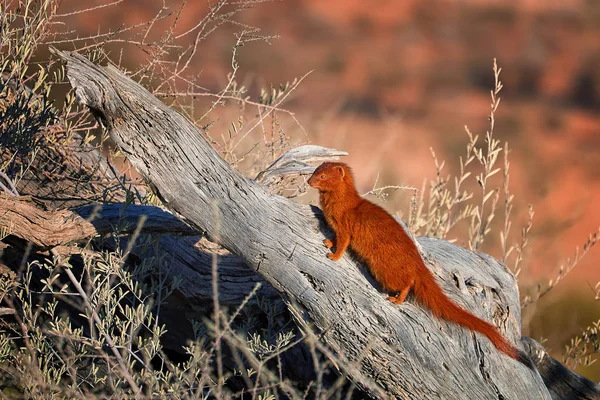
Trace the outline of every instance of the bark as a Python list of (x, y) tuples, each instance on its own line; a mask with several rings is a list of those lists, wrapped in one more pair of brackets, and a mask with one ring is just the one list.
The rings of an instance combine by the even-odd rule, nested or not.
[[(199, 129), (112, 66), (98, 67), (77, 54), (54, 51), (67, 63), (68, 77), (81, 103), (87, 105), (108, 129), (111, 136), (137, 170), (156, 188), (157, 194), (167, 208), (188, 224), (235, 254), (281, 295), (302, 329), (312, 329), (329, 349), (337, 364), (352, 380), (373, 397), (428, 399), (440, 398), (479, 399), (495, 398), (516, 399), (528, 398), (549, 399), (551, 395), (539, 374), (498, 352), (486, 338), (435, 318), (411, 299), (398, 307), (387, 301), (364, 269), (348, 254), (338, 263), (327, 260), (322, 244), (323, 232), (328, 233), (317, 208), (301, 205), (271, 193), (258, 183), (242, 176), (223, 161), (203, 138)], [(482, 318), (493, 321), (511, 342), (518, 344), (520, 339), (520, 309), (516, 280), (504, 265), (485, 254), (472, 252), (443, 240), (418, 238), (427, 265), (439, 279), (439, 283), (453, 300)]]

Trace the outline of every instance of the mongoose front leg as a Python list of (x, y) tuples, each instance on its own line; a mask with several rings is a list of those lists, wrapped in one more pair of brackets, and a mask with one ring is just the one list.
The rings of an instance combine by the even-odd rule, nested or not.
[(332, 249), (330, 248), (335, 247), (335, 243), (331, 240), (329, 239), (325, 239), (323, 242), (327, 249)]
[(337, 231), (336, 236), (335, 243), (336, 251), (327, 255), (331, 260), (336, 261), (340, 259), (344, 253), (348, 246), (350, 242), (350, 235), (342, 231)]

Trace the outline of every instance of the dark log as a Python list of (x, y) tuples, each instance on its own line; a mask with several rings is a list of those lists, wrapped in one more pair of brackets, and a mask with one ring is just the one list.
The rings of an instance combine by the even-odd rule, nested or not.
[(529, 338), (524, 337), (521, 341), (527, 351), (530, 355), (543, 379), (545, 384), (554, 400), (592, 400), (600, 398), (600, 385), (597, 384), (573, 372), (549, 355), (541, 344)]
[[(437, 398), (481, 399), (494, 398), (519, 399), (524, 398), (549, 399), (550, 395), (540, 375), (498, 352), (487, 339), (457, 326), (440, 321), (413, 301), (397, 306), (390, 304), (367, 277), (362, 267), (349, 255), (337, 263), (327, 260), (322, 243), (324, 226), (316, 210), (268, 193), (263, 187), (232, 170), (212, 149), (195, 126), (112, 66), (98, 67), (76, 53), (56, 52), (67, 63), (68, 77), (80, 101), (92, 109), (93, 113), (103, 121), (111, 136), (137, 170), (154, 186), (164, 205), (189, 224), (240, 257), (279, 292), (302, 328), (316, 330), (338, 360), (338, 365), (363, 389), (375, 397), (387, 395), (398, 398), (432, 399)], [(442, 240), (419, 238), (428, 265), (451, 298), (481, 317), (493, 321), (510, 341), (518, 343), (520, 336), (520, 311), (516, 281), (508, 269), (492, 257), (470, 251)]]

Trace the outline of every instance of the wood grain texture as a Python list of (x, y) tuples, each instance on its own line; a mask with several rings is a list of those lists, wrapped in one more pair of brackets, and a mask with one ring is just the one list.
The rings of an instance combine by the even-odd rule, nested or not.
[[(100, 67), (78, 55), (65, 52), (55, 53), (67, 63), (68, 77), (80, 101), (89, 107), (107, 127), (111, 136), (138, 171), (153, 184), (165, 205), (189, 224), (240, 257), (281, 294), (301, 326), (315, 328), (321, 339), (342, 362), (337, 362), (359, 386), (375, 397), (387, 395), (397, 398), (420, 399), (550, 399), (550, 395), (540, 375), (496, 351), (487, 339), (432, 317), (427, 311), (409, 301), (399, 306), (391, 305), (366, 276), (365, 270), (348, 255), (337, 263), (327, 260), (322, 243), (324, 227), (318, 216), (317, 210), (268, 193), (263, 187), (232, 170), (212, 149), (195, 126), (112, 66)], [(451, 298), (480, 317), (494, 322), (505, 336), (515, 344), (520, 340), (520, 310), (515, 279), (501, 263), (486, 255), (469, 251), (442, 240), (419, 238), (428, 265)]]
[[(213, 291), (212, 286), (212, 267), (213, 255), (217, 255), (219, 270), (218, 288), (219, 300), (222, 305), (238, 306), (259, 282), (261, 286), (257, 293), (258, 296), (274, 301), (280, 301), (278, 294), (261, 276), (247, 266), (239, 256), (234, 255), (199, 236), (197, 232), (171, 214), (157, 207), (129, 205), (125, 210), (119, 213), (119, 204), (98, 207), (95, 212), (97, 218), (91, 221), (97, 229), (127, 225), (136, 222), (135, 215), (145, 215), (147, 221), (142, 230), (142, 235), (156, 233), (161, 256), (168, 261), (160, 270), (166, 280), (181, 278), (177, 290), (182, 299), (178, 299), (176, 303), (187, 302), (195, 305), (193, 313), (187, 317), (199, 320), (204, 317), (207, 310), (212, 310)], [(141, 259), (156, 256), (154, 246), (147, 246), (145, 240), (138, 240), (132, 247), (132, 252)], [(81, 216), (86, 216), (92, 207), (87, 207), (74, 210)], [(123, 236), (121, 248), (127, 248), (128, 238)], [(158, 215), (161, 223), (149, 223)]]
[(16, 197), (4, 194), (0, 196), (0, 227), (5, 235), (17, 237), (42, 248), (49, 248), (91, 238), (96, 232), (93, 226), (75, 214), (67, 210), (45, 211), (39, 208), (31, 198), (26, 196)]

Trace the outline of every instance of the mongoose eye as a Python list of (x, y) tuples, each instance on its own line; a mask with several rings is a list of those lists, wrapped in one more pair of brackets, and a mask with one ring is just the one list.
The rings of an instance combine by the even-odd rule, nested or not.
[(320, 178), (323, 179), (327, 178), (326, 177), (325, 173), (324, 175), (323, 173)]

